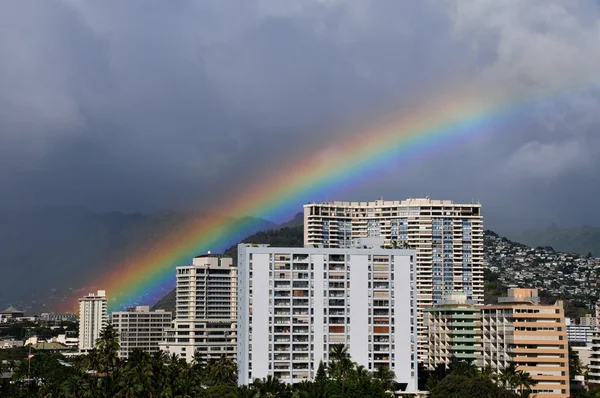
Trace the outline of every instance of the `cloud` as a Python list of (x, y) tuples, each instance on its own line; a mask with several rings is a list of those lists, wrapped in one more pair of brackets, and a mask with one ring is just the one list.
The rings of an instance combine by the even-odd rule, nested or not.
[[(450, 198), (476, 197), (499, 208), (508, 191), (517, 190), (531, 198), (529, 208), (540, 209), (539, 190), (532, 181), (562, 181), (576, 169), (588, 181), (597, 182), (595, 153), (600, 149), (598, 110), (600, 11), (594, 3), (490, 1), (418, 1), (305, 0), (290, 2), (272, 0), (216, 1), (120, 1), (52, 0), (34, 4), (15, 0), (0, 4), (0, 151), (0, 185), (11, 187), (0, 199), (0, 205), (78, 204), (100, 209), (142, 210), (204, 205), (274, 173), (326, 145), (333, 147), (356, 131), (355, 126), (376, 122), (379, 116), (401, 113), (406, 104), (423, 101), (442, 92), (462, 91), (466, 86), (484, 99), (498, 94), (520, 99), (551, 88), (555, 94), (522, 110), (508, 121), (489, 123), (489, 133), (459, 147), (449, 147), (407, 165), (398, 165), (400, 172), (349, 189), (347, 195), (361, 199), (410, 196), (423, 192)], [(550, 209), (562, 199), (558, 192), (543, 192)]]
[(531, 141), (518, 148), (508, 160), (506, 171), (511, 174), (517, 177), (528, 177), (533, 178), (537, 177), (553, 180), (574, 169), (579, 169), (588, 165), (590, 160), (588, 153), (580, 143), (572, 141), (568, 142), (547, 144), (536, 141)]

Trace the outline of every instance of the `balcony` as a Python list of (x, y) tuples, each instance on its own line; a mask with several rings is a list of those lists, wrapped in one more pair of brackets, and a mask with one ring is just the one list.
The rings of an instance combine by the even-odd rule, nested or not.
[(334, 306), (340, 307), (344, 307), (345, 305), (345, 300), (335, 299), (330, 299), (329, 302), (329, 306), (332, 307), (336, 307)]

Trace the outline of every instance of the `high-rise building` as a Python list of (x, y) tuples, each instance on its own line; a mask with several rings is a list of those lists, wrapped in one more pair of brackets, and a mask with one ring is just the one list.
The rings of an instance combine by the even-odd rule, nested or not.
[(119, 357), (123, 359), (128, 358), (130, 354), (135, 348), (149, 353), (153, 353), (159, 350), (159, 344), (162, 343), (165, 337), (165, 330), (171, 327), (172, 317), (172, 313), (162, 310), (151, 311), (149, 306), (137, 306), (124, 311), (112, 312), (110, 321), (119, 335), (120, 348)]
[(101, 332), (107, 324), (107, 299), (105, 290), (100, 290), (95, 294), (91, 293), (84, 297), (79, 299), (79, 317), (79, 351), (86, 352), (95, 348), (95, 344)]
[(419, 339), (419, 358), (425, 361), (427, 350), (427, 331), (423, 324), (423, 309), (436, 305), (454, 292), (464, 292), (469, 300), (483, 304), (483, 265), (484, 259), (483, 236), (483, 221), (480, 204), (459, 204), (449, 200), (434, 200), (426, 198), (397, 201), (377, 200), (373, 202), (328, 202), (316, 204), (308, 204), (304, 206), (304, 244), (335, 248), (348, 247), (354, 238), (367, 237), (383, 237), (386, 244), (401, 247), (408, 247), (417, 251), (417, 296)]
[(199, 352), (204, 360), (219, 359), (223, 354), (235, 360), (236, 350), (237, 286), (237, 268), (233, 266), (232, 259), (218, 255), (207, 254), (195, 257), (191, 265), (176, 268), (176, 315), (171, 328), (166, 330), (166, 340), (159, 345), (161, 349), (185, 359), (189, 362), (193, 359), (195, 352)]
[(490, 366), (493, 371), (499, 372), (513, 362), (517, 365), (517, 370), (528, 372), (536, 383), (532, 388), (532, 393), (538, 398), (561, 397), (569, 397), (570, 389), (568, 344), (563, 305), (559, 300), (553, 305), (540, 305), (536, 289), (509, 288), (508, 297), (499, 298), (497, 305), (481, 306), (482, 316), (482, 366)]
[(428, 331), (428, 343), (427, 358), (424, 364), (428, 369), (433, 370), (439, 365), (449, 365), (455, 359), (469, 362), (481, 367), (481, 317), (480, 310), (467, 300), (463, 293), (453, 295), (436, 306), (425, 309), (424, 323)]
[(351, 248), (283, 248), (242, 244), (238, 246), (238, 297), (238, 379), (241, 384), (249, 384), (252, 380), (272, 375), (290, 384), (314, 378), (320, 362), (328, 363), (330, 350), (337, 344), (346, 345), (353, 360), (372, 372), (382, 366), (391, 369), (406, 391), (417, 391), (417, 370), (415, 337), (416, 311), (415, 278), (415, 251), (381, 248), (382, 239), (358, 239)]

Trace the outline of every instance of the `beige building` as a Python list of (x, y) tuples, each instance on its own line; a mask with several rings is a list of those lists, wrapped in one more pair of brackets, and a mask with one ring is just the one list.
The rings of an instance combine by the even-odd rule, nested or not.
[(540, 305), (537, 289), (527, 289), (515, 288), (509, 289), (508, 297), (500, 298), (498, 305), (481, 306), (482, 316), (482, 366), (490, 366), (495, 371), (500, 372), (512, 361), (517, 365), (517, 369), (528, 372), (537, 383), (533, 388), (533, 393), (537, 398), (569, 397), (569, 375), (567, 334), (562, 301), (558, 301), (553, 305)]
[(439, 365), (449, 365), (453, 358), (471, 363), (481, 367), (481, 316), (480, 309), (467, 300), (465, 294), (456, 294), (443, 301), (438, 305), (424, 310), (424, 324), (428, 332), (428, 338), (427, 359), (424, 363), (429, 370), (434, 370)]
[(236, 335), (237, 300), (237, 268), (233, 266), (232, 259), (218, 255), (207, 254), (195, 257), (191, 265), (178, 267), (176, 271), (176, 312), (172, 327), (166, 331), (166, 340), (160, 344), (161, 349), (169, 352), (187, 360), (192, 361), (195, 352), (199, 351), (204, 360), (217, 359), (224, 354), (235, 360), (237, 342)]
[(595, 329), (599, 326), (598, 319), (597, 317), (592, 315), (593, 314), (587, 314), (583, 317), (579, 317), (579, 325), (584, 326), (588, 326)]
[(172, 317), (172, 313), (162, 310), (151, 311), (149, 306), (136, 306), (125, 311), (115, 312), (111, 313), (111, 323), (119, 335), (120, 348), (119, 357), (123, 359), (127, 359), (133, 350), (138, 349), (149, 353), (153, 353), (159, 350), (159, 344), (165, 339), (165, 330), (171, 328)]
[(316, 204), (308, 204), (304, 206), (304, 245), (315, 245), (327, 248), (350, 247), (353, 238), (383, 237), (388, 245), (417, 250), (417, 289), (419, 358), (422, 362), (426, 359), (427, 331), (423, 324), (423, 310), (439, 303), (454, 292), (464, 292), (468, 300), (478, 303), (483, 303), (483, 263), (484, 259), (483, 238), (483, 221), (480, 204), (459, 204), (449, 200), (434, 200), (426, 198), (397, 201), (377, 200), (373, 202), (328, 202)]

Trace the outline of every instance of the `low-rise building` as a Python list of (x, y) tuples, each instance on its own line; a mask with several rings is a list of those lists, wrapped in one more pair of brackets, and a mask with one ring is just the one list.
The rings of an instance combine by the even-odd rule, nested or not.
[(153, 353), (159, 350), (159, 345), (163, 342), (165, 335), (165, 330), (171, 327), (172, 317), (172, 313), (162, 310), (156, 310), (152, 311), (149, 306), (137, 306), (124, 311), (112, 312), (110, 321), (119, 335), (120, 348), (119, 357), (123, 359), (127, 359), (133, 350), (138, 349), (149, 353)]
[(40, 321), (45, 322), (51, 323), (70, 322), (77, 322), (78, 320), (77, 316), (72, 313), (41, 313), (39, 319)]
[(17, 340), (13, 338), (7, 338), (0, 340), (0, 349), (6, 349), (22, 347), (24, 346), (24, 344), (23, 340)]
[(12, 305), (3, 311), (0, 311), (0, 316), (4, 319), (12, 319), (23, 318), (24, 316), (24, 311), (19, 310), (14, 307)]

